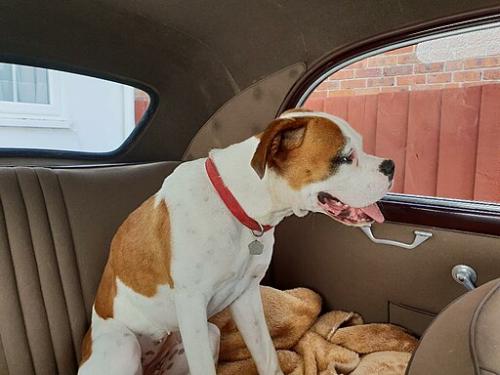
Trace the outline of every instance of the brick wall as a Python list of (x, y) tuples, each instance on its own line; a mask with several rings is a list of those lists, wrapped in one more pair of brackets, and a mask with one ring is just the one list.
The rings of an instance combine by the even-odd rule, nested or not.
[(484, 57), (474, 58), (467, 58), (437, 62), (425, 63), (419, 60), (417, 51), (418, 45), (413, 45), (384, 53), (362, 60), (340, 70), (329, 77), (315, 89), (309, 98), (317, 98), (335, 96), (368, 95), (383, 92), (394, 92), (465, 87), (481, 85), (500, 82), (500, 53)]

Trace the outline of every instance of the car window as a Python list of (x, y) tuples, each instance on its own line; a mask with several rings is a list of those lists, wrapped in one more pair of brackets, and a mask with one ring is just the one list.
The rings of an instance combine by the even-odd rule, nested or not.
[(392, 191), (396, 193), (493, 202), (500, 202), (500, 26), (422, 42), (364, 58), (333, 73), (317, 86), (302, 106), (315, 110), (325, 111), (346, 119), (363, 135), (366, 151), (384, 157), (392, 158), (396, 163), (395, 183)]
[(136, 127), (150, 104), (150, 99), (147, 93), (127, 85), (87, 76), (37, 67), (5, 63), (0, 63), (0, 148), (24, 148), (62, 150), (92, 152), (107, 152), (118, 148)]

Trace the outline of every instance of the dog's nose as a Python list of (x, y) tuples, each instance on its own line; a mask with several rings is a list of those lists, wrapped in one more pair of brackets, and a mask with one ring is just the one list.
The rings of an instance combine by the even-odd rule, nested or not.
[(381, 163), (379, 167), (379, 171), (390, 179), (392, 179), (394, 175), (395, 165), (393, 161), (389, 159), (386, 159)]

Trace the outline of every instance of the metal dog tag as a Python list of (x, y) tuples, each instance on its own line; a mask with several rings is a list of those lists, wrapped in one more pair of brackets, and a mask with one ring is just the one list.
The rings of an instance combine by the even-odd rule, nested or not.
[(261, 242), (256, 239), (250, 243), (249, 244), (248, 246), (250, 254), (253, 255), (261, 255), (263, 252), (264, 246)]

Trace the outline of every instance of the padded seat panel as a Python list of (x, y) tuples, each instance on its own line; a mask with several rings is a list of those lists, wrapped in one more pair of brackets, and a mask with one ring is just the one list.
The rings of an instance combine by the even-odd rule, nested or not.
[(500, 374), (500, 278), (487, 283), (472, 291), (467, 293), (453, 302), (437, 316), (424, 335), (412, 358), (407, 370), (407, 375), (495, 375)]
[(109, 244), (116, 229), (129, 213), (148, 197), (159, 189), (164, 179), (179, 164), (172, 161), (152, 164), (111, 167), (53, 169), (21, 167), (0, 168), (0, 374), (21, 375), (76, 374), (81, 340), (88, 326), (92, 303), (108, 253)]

